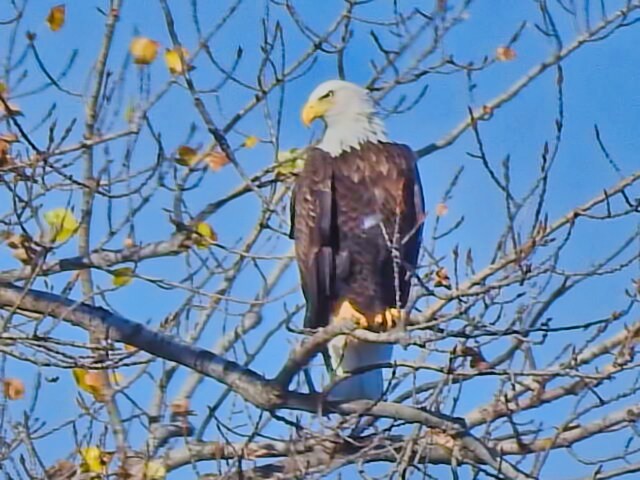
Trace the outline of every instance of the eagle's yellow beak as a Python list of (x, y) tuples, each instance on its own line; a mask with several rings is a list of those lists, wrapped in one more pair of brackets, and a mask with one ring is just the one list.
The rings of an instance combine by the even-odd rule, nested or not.
[(301, 118), (304, 125), (308, 127), (315, 119), (320, 118), (324, 115), (330, 106), (329, 102), (325, 98), (320, 100), (312, 100), (306, 103), (302, 110), (301, 114)]

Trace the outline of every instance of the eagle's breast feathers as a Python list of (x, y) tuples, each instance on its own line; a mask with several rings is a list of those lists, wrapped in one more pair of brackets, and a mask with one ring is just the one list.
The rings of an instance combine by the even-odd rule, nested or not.
[(312, 328), (327, 325), (336, 306), (344, 300), (348, 300), (364, 315), (374, 315), (389, 307), (403, 308), (408, 296), (411, 272), (415, 267), (420, 240), (423, 212), (421, 187), (413, 152), (406, 146), (398, 144), (365, 142), (360, 147), (348, 150), (335, 157), (318, 148), (310, 148), (304, 168), (296, 181), (292, 209), (292, 230), (296, 243), (296, 254), (300, 269), (304, 294), (308, 304), (305, 325)]

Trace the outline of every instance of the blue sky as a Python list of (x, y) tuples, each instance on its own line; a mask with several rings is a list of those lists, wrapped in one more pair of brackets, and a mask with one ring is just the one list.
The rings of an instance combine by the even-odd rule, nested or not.
[[(551, 176), (546, 210), (552, 220), (616, 183), (619, 178), (598, 149), (594, 133), (596, 123), (610, 152), (625, 175), (638, 169), (640, 103), (637, 88), (640, 83), (640, 29), (634, 25), (601, 42), (585, 46), (563, 62), (565, 119), (562, 144)], [(521, 21), (529, 21), (515, 47), (517, 54), (515, 61), (500, 63), (474, 76), (476, 87), (470, 99), (464, 74), (426, 76), (429, 90), (417, 109), (387, 120), (389, 137), (418, 148), (441, 138), (466, 117), (468, 106), (478, 107), (506, 89), (553, 52), (553, 44), (536, 30), (537, 8), (534, 1), (495, 0), (475, 3), (466, 22), (449, 35), (433, 60), (452, 54), (458, 63), (479, 62), (509, 40)], [(478, 267), (489, 261), (505, 221), (504, 197), (492, 184), (480, 162), (466, 154), (478, 150), (469, 131), (451, 147), (420, 160), (428, 210), (432, 212), (455, 172), (463, 166), (461, 181), (448, 205), (449, 213), (442, 220), (444, 229), (464, 214), (465, 222), (454, 235), (438, 243), (437, 253), (450, 259), (451, 250), (457, 243), (463, 252), (472, 247)], [(510, 155), (514, 190), (523, 194), (537, 173), (544, 142), (553, 140), (557, 110), (556, 70), (550, 69), (480, 126), (490, 164), (499, 171), (502, 160)], [(43, 20), (53, 1), (41, 1), (30, 4), (17, 37), (20, 54), (26, 30), (37, 33), (36, 46), (51, 72), (60, 72), (75, 48), (79, 57), (63, 84), (66, 89), (86, 94), (90, 69), (101, 40), (103, 17), (95, 8), (106, 3), (92, 0), (67, 3), (67, 25), (59, 32), (50, 32)], [(240, 45), (245, 53), (237, 71), (243, 81), (254, 84), (265, 3), (249, 0), (210, 43), (217, 60), (231, 66)], [(66, 142), (71, 144), (82, 139), (83, 99), (69, 97), (51, 88), (36, 96), (20, 96), (45, 82), (29, 55), (10, 77), (10, 88), (24, 68), (30, 73), (12, 94), (24, 112), (24, 123), (33, 127), (55, 102), (59, 132), (75, 117), (80, 121)], [(562, 325), (603, 317), (625, 304), (624, 289), (639, 271), (637, 266), (615, 276), (598, 279), (559, 302), (550, 313)], [(316, 83), (336, 76), (335, 57), (319, 56), (308, 75), (285, 85), (280, 143), (281, 149), (304, 146), (321, 131), (319, 124), (310, 132), (299, 123), (299, 110)], [(168, 154), (186, 141), (193, 122), (196, 126), (191, 143), (206, 145), (210, 140), (185, 90), (175, 86), (149, 114)], [(125, 316), (155, 326), (178, 305), (185, 293), (160, 289), (149, 282), (136, 280), (131, 286), (108, 295), (109, 305)], [(120, 73), (131, 37), (137, 33), (171, 45), (158, 3), (129, 1), (123, 9), (108, 65)], [(639, 226), (628, 219), (604, 227), (594, 222), (580, 227), (571, 247), (564, 252), (560, 265), (573, 270), (586, 269)], [(249, 196), (216, 213), (210, 220), (224, 245), (238, 246), (256, 220), (260, 206), (255, 196)], [(45, 375), (60, 375), (60, 382), (44, 385), (39, 414), (46, 412), (51, 425), (70, 418), (78, 411), (73, 399), (77, 392), (67, 372), (44, 370)], [(160, 190), (136, 221), (137, 241), (146, 242), (164, 239), (172, 230), (167, 211), (172, 208), (172, 194)], [(228, 166), (217, 173), (208, 173), (200, 185), (185, 197), (191, 213), (233, 189), (241, 178)], [(364, 84), (372, 74), (368, 59), (375, 53), (366, 27), (359, 26), (345, 55), (348, 80)], [(253, 93), (233, 83), (219, 94), (204, 95), (205, 102), (220, 125), (251, 99)], [(275, 337), (252, 366), (268, 376), (276, 372), (297, 336), (284, 332)], [(186, 256), (148, 261), (138, 271), (148, 277), (168, 277), (177, 282), (187, 273)], [(228, 138), (237, 147), (248, 134), (267, 139), (269, 133), (264, 110), (260, 107), (244, 118)], [(322, 31), (342, 7), (342, 2), (296, 2), (313, 27)], [(234, 326), (247, 305), (230, 303), (224, 312), (217, 313), (200, 345), (210, 347), (222, 332)], [(285, 27), (287, 65), (308, 48), (308, 42), (275, 7), (270, 7), (271, 24), (280, 19)], [(189, 2), (171, 2), (181, 40), (190, 51), (197, 49)], [(252, 150), (238, 150), (238, 162), (251, 173), (272, 163), (275, 155), (271, 145), (262, 144)], [(94, 244), (101, 239), (109, 214), (120, 220), (129, 207), (124, 200), (110, 206), (99, 200), (95, 213)], [(481, 378), (466, 387), (456, 414), (463, 415), (481, 399), (489, 401), (492, 391)], [(155, 143), (145, 130), (134, 150), (133, 167), (153, 164), (158, 152)], [(280, 300), (266, 308), (263, 324), (247, 337), (251, 346), (282, 317), (286, 304)], [(254, 297), (261, 280), (255, 268), (248, 265), (233, 293), (246, 301)], [(212, 88), (221, 78), (202, 55), (195, 62), (194, 80), (200, 88)], [(200, 2), (202, 30), (208, 30), (232, 2)], [(80, 193), (49, 193), (41, 202), (43, 211), (70, 202), (78, 209)], [(45, 446), (47, 463), (69, 453), (69, 440), (58, 434)], [(201, 414), (221, 388), (211, 380), (194, 398), (194, 408)], [(129, 67), (122, 94), (124, 105), (137, 101), (138, 72)], [(170, 80), (161, 58), (149, 67), (152, 93)], [(263, 251), (283, 253), (289, 250), (289, 241), (274, 233), (261, 240)], [(392, 3), (377, 1), (363, 8), (363, 15), (386, 18)], [(109, 151), (98, 149), (99, 164), (110, 158), (116, 163), (124, 153), (125, 142), (116, 142)], [(122, 109), (106, 117), (105, 130), (114, 131), (127, 127)], [(31, 378), (35, 369), (9, 359), (5, 367), (16, 376)], [(574, 25), (557, 11), (559, 28), (567, 45), (575, 36)], [(539, 361), (551, 360), (567, 340), (551, 338)], [(283, 293), (294, 287), (298, 275), (292, 267), (277, 291)], [(17, 267), (5, 248), (0, 252), (0, 270)], [(82, 331), (61, 327), (56, 333), (64, 338), (83, 339)], [(545, 416), (562, 418), (570, 404), (544, 409)], [(34, 140), (44, 146), (50, 122), (32, 132)], [(133, 391), (144, 401), (151, 379), (143, 378)], [(9, 29), (0, 28), (0, 57), (6, 55)], [(58, 258), (73, 255), (77, 246), (74, 240), (55, 253)], [(70, 277), (69, 273), (53, 277), (49, 283), (58, 291)], [(95, 272), (96, 286), (110, 287), (110, 275)], [(415, 85), (385, 99), (389, 106), (402, 94), (416, 94)], [(177, 333), (185, 333), (197, 318), (194, 310)], [(29, 404), (29, 398), (12, 406), (13, 419)], [(177, 392), (186, 373), (181, 371), (168, 390)], [(615, 444), (598, 440), (588, 446), (599, 451)], [(121, 233), (106, 248), (120, 248), (125, 233)], [(301, 299), (298, 292), (285, 300), (290, 308)], [(550, 472), (564, 461), (561, 453), (548, 467)], [(397, 352), (400, 358), (414, 358), (418, 351)], [(275, 261), (259, 261), (268, 273)], [(431, 212), (425, 228), (430, 232), (435, 217)], [(268, 101), (272, 108), (277, 106), (279, 92)], [(81, 159), (70, 169), (79, 175)], [(405, 2), (425, 7), (432, 2)], [(210, 291), (217, 287), (218, 279), (206, 287)], [(229, 356), (244, 357), (241, 348)], [(55, 412), (47, 403), (57, 398)], [(205, 438), (217, 438), (213, 428)], [(8, 200), (2, 191), (0, 203)]]

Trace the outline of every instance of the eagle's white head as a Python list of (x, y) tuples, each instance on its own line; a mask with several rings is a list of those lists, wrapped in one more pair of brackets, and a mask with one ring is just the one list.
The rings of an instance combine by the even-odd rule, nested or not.
[(314, 119), (322, 118), (326, 124), (326, 128), (323, 138), (317, 147), (327, 152), (333, 156), (357, 147), (364, 142), (382, 142), (387, 140), (382, 121), (376, 115), (374, 103), (367, 90), (355, 84), (340, 80), (330, 80), (319, 85), (311, 94), (302, 111), (302, 122), (308, 127)]

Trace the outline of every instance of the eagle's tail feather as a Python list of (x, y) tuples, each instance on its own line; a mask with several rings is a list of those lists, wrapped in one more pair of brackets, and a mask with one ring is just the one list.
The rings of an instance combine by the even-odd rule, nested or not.
[(389, 362), (392, 356), (393, 345), (365, 342), (343, 336), (333, 339), (329, 344), (329, 350), (335, 374), (339, 376), (349, 374), (357, 370), (372, 366), (371, 370), (356, 374), (338, 383), (331, 391), (328, 396), (329, 400), (344, 401), (363, 399), (376, 401), (381, 399), (384, 391), (383, 372), (382, 368), (372, 368), (376, 365)]

